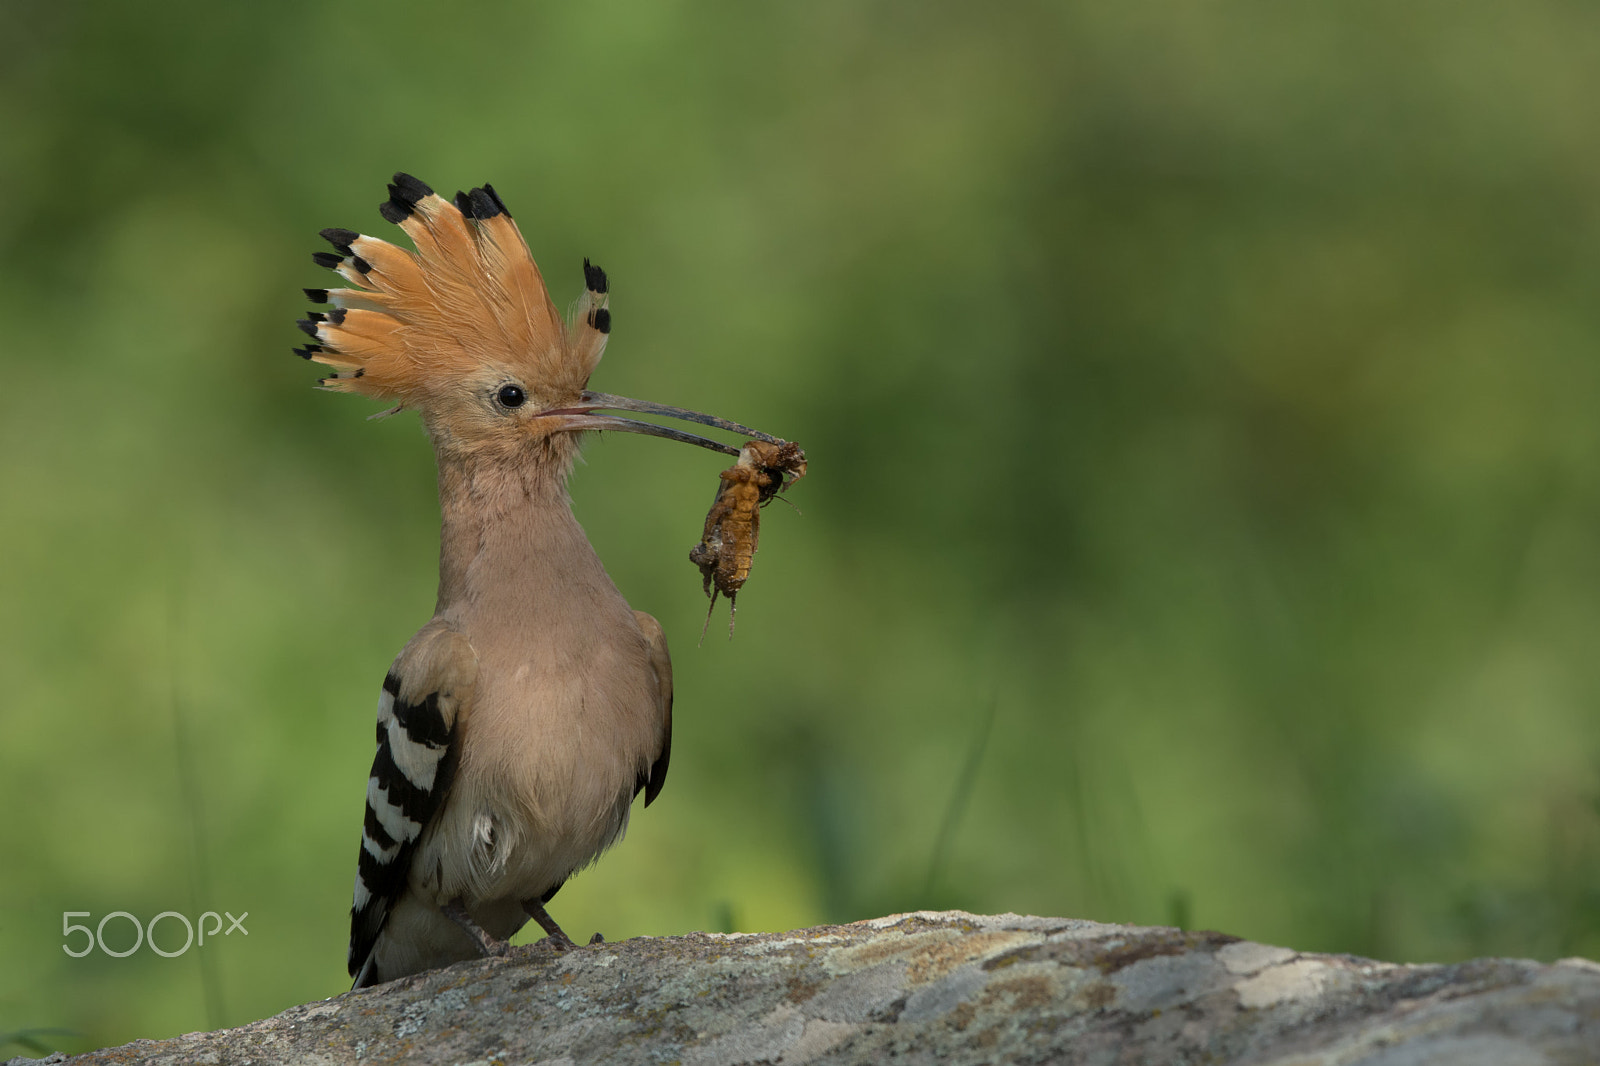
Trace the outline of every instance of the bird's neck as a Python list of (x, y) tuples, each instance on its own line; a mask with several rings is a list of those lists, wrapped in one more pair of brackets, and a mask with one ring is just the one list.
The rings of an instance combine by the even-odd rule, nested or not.
[(442, 531), (437, 615), (448, 616), (515, 605), (520, 615), (531, 602), (542, 601), (573, 581), (610, 583), (571, 510), (565, 466), (537, 461), (508, 460), (505, 456), (438, 455)]

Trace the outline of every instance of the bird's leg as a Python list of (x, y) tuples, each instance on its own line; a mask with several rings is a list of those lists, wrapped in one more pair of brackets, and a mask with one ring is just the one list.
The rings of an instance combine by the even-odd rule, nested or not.
[(545, 932), (553, 947), (563, 951), (576, 946), (544, 908), (543, 903), (537, 897), (522, 901), (522, 906), (525, 912), (538, 923)]
[(467, 911), (461, 899), (457, 898), (441, 906), (442, 913), (461, 927), (474, 941), (485, 956), (504, 956), (510, 951), (509, 944), (490, 935), (475, 922)]

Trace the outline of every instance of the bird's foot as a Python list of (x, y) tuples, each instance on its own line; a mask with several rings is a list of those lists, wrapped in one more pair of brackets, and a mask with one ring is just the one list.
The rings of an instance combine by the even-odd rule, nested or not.
[(509, 953), (511, 947), (506, 941), (497, 939), (480, 927), (471, 917), (460, 898), (441, 906), (441, 912), (461, 927), (474, 941), (484, 956), (502, 957)]
[(577, 947), (574, 943), (547, 912), (539, 899), (523, 900), (522, 905), (525, 912), (538, 923), (545, 932), (550, 945), (558, 951), (565, 951)]

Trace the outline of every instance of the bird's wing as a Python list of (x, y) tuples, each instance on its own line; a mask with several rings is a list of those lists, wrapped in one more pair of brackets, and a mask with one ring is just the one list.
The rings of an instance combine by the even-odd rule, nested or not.
[(658, 621), (648, 613), (635, 610), (634, 614), (649, 646), (650, 659), (657, 681), (658, 706), (663, 728), (661, 746), (647, 774), (641, 774), (637, 790), (645, 790), (645, 806), (653, 802), (662, 789), (669, 765), (671, 745), (673, 690), (671, 661), (664, 632)]
[(359, 988), (369, 973), (372, 951), (394, 904), (405, 889), (413, 855), (422, 834), (442, 806), (458, 764), (462, 726), (470, 710), (478, 666), (476, 654), (467, 638), (444, 621), (436, 620), (418, 632), (399, 655), (383, 682), (377, 717), (377, 750), (368, 784), (364, 824), (352, 909), (348, 967)]

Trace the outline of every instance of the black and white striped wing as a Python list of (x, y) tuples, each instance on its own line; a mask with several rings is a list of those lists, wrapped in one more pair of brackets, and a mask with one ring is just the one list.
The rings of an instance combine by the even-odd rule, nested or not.
[(423, 629), (406, 647), (384, 680), (377, 716), (377, 749), (368, 783), (363, 831), (352, 905), (348, 968), (357, 988), (372, 982), (371, 956), (393, 906), (405, 890), (418, 841), (446, 800), (459, 757), (459, 738), (476, 677), (476, 656), (465, 638), (445, 624), (436, 622)]

